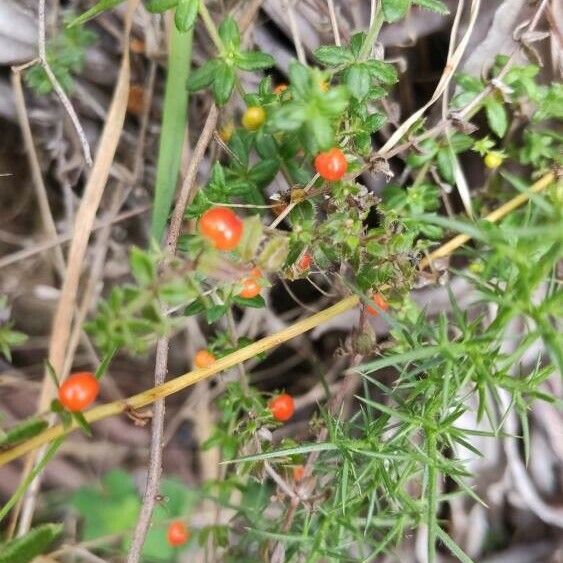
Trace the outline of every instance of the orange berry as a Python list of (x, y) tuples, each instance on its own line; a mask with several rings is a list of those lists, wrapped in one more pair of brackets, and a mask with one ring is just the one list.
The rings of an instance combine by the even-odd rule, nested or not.
[(230, 208), (218, 207), (213, 207), (202, 214), (198, 223), (198, 229), (202, 236), (211, 242), (216, 249), (226, 251), (231, 251), (239, 244), (243, 231), (243, 221)]
[(295, 406), (293, 398), (286, 392), (275, 397), (269, 402), (268, 406), (273, 416), (276, 420), (284, 422), (290, 419), (293, 415), (295, 410)]
[(197, 352), (194, 359), (194, 364), (196, 368), (206, 368), (212, 365), (216, 360), (215, 356), (207, 350), (203, 349)]
[(183, 545), (188, 541), (190, 537), (190, 533), (188, 529), (185, 524), (181, 521), (176, 521), (169, 524), (167, 532), (167, 538), (168, 542), (171, 546), (176, 547)]
[(314, 163), (317, 173), (326, 180), (331, 181), (337, 181), (341, 179), (347, 171), (348, 163), (344, 154), (341, 149), (337, 147), (333, 147), (327, 151), (319, 153), (315, 158)]
[(283, 83), (280, 83), (275, 87), (273, 91), (276, 95), (280, 95), (285, 91), (289, 88), (288, 87), (287, 84)]
[(78, 372), (71, 375), (63, 382), (59, 388), (58, 394), (59, 400), (65, 409), (72, 412), (78, 412), (83, 410), (94, 402), (99, 392), (99, 383), (93, 373), (89, 372)]
[(249, 299), (253, 298), (259, 295), (261, 290), (261, 287), (258, 281), (254, 278), (247, 278), (242, 280), (242, 284), (243, 288), (238, 294), (241, 298)]
[(310, 267), (312, 263), (312, 259), (310, 254), (306, 252), (301, 257), (298, 262), (298, 265), (301, 270), (308, 270)]
[[(384, 298), (380, 293), (375, 293), (371, 295), (371, 299), (380, 310), (385, 311), (389, 309), (389, 305)], [(378, 315), (380, 311), (374, 307), (370, 306), (367, 306), (367, 311), (370, 315), (374, 316)]]
[(303, 465), (298, 465), (293, 467), (293, 479), (296, 483), (297, 482), (301, 481), (304, 476), (305, 472), (305, 469)]

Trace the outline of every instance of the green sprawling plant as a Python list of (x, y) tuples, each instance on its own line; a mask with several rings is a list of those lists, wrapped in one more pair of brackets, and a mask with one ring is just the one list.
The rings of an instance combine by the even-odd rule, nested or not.
[[(169, 73), (160, 152), (163, 174), (155, 195), (154, 243), (147, 249), (134, 248), (130, 255), (132, 283), (114, 287), (87, 326), (99, 349), (109, 355), (117, 348), (136, 354), (145, 353), (158, 337), (179, 330), (188, 316), (196, 315), (217, 329), (207, 348), (218, 359), (250, 343), (232, 332), (233, 310), (269, 306), (261, 296), (240, 296), (250, 272), (258, 266), (254, 281), (263, 289), (277, 276), (289, 280), (309, 277), (310, 268), (325, 275), (333, 292), (355, 293), (390, 325), (389, 339), (378, 342), (367, 319), (370, 309), (364, 306), (353, 336), (341, 349), (355, 359), (345, 379), (362, 378), (351, 418), (340, 418), (342, 397), (332, 397), (311, 420), (308, 440), (273, 442), (271, 431), (280, 426), (269, 409), (266, 395), (248, 383), (248, 373), (226, 387), (218, 403), (222, 415), (204, 448), (219, 447), (224, 462), (221, 479), (203, 484), (195, 496), (232, 512), (228, 525), (221, 522), (192, 531), (201, 545), (211, 547), (210, 560), (257, 561), (283, 552), (286, 561), (372, 561), (422, 526), (426, 526), (428, 561), (435, 561), (438, 548), (469, 562), (444, 525), (442, 506), (455, 495), (465, 495), (479, 502), (465, 458), (480, 454), (471, 441), (474, 435), (500, 437), (509, 412), (517, 413), (525, 452), (529, 452), (528, 412), (534, 400), (556, 401), (541, 383), (563, 367), (563, 339), (556, 322), (563, 312), (563, 297), (556, 269), (563, 256), (563, 194), (560, 185), (551, 185), (497, 225), (479, 217), (527, 189), (531, 181), (561, 166), (561, 139), (551, 121), (562, 117), (563, 86), (539, 84), (536, 64), (516, 65), (502, 56), (485, 77), (458, 75), (447, 127), (436, 127), (421, 119), (404, 135), (402, 150), (389, 155), (374, 151), (374, 138), (386, 123), (386, 98), (400, 78), (394, 66), (371, 55), (381, 25), (404, 18), (412, 4), (444, 14), (448, 11), (440, 0), (382, 0), (369, 30), (352, 35), (348, 45), (323, 45), (314, 52), (314, 64), (290, 63), (287, 88), (275, 88), (269, 74), (263, 75), (256, 92), (243, 91), (241, 72), (260, 72), (276, 64), (271, 55), (242, 48), (238, 23), (227, 15), (216, 29), (203, 0), (147, 1), (150, 11), (175, 10), (169, 65), (182, 64), (187, 78), (186, 37), (199, 15), (217, 51), (186, 79), (189, 92), (210, 92), (219, 108), (237, 96), (253, 112), (220, 143), (227, 156), (214, 163), (209, 177), (185, 211), (186, 221), (199, 220), (206, 211), (220, 207), (241, 209), (242, 238), (232, 251), (220, 252), (198, 228), (180, 236), (177, 255), (170, 257), (159, 246), (174, 193), (179, 166), (178, 138), (183, 140), (187, 93)], [(475, 242), (463, 249), (451, 273), (466, 279), (474, 293), (473, 303), (463, 311), (452, 294), (449, 310), (432, 318), (409, 297), (421, 279), (420, 258), (454, 232), (466, 234)], [(113, 474), (104, 481), (108, 504), (93, 510), (95, 492), (88, 488), (75, 495), (72, 503), (86, 521), (83, 539), (115, 533), (123, 535), (123, 550), (139, 509), (138, 499), (123, 476)], [(463, 181), (462, 157), (480, 155), (487, 173), (482, 190), (471, 199), (473, 219), (443, 215), (441, 198)], [(346, 175), (328, 182), (315, 160), (320, 153), (336, 148), (346, 155)], [(387, 174), (390, 183), (379, 198), (360, 182), (363, 172)], [(552, 360), (539, 358), (531, 369), (523, 369), (518, 362), (539, 341)], [(287, 190), (270, 201), (264, 191), (277, 176), (287, 182)], [(175, 503), (170, 515), (188, 518), (198, 502)], [(79, 18), (78, 24), (119, 3), (104, 1)], [(489, 132), (476, 131), (468, 119), (483, 117)], [(148, 537), (147, 558), (161, 549), (158, 539)], [(291, 478), (291, 469), (304, 464), (305, 476), (297, 483)], [(466, 428), (460, 420), (473, 413), (480, 429)], [(523, 319), (524, 334), (511, 334), (513, 320)], [(535, 108), (529, 121), (521, 116), (524, 105)], [(464, 120), (455, 118), (467, 106), (472, 110)], [(407, 170), (400, 178), (392, 172), (400, 167)]]

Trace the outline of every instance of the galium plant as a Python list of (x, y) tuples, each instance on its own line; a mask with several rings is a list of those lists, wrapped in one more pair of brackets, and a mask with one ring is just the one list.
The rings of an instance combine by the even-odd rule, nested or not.
[[(485, 77), (458, 74), (446, 124), (430, 125), (421, 118), (403, 135), (401, 150), (389, 155), (374, 150), (374, 141), (387, 123), (386, 101), (400, 77), (395, 66), (371, 55), (381, 25), (402, 19), (413, 4), (446, 15), (447, 7), (438, 0), (385, 0), (378, 2), (370, 29), (351, 35), (348, 44), (319, 46), (309, 64), (290, 62), (287, 84), (275, 86), (267, 70), (276, 63), (272, 55), (244, 48), (237, 20), (227, 14), (216, 28), (203, 0), (151, 0), (145, 6), (152, 12), (174, 11), (175, 33), (189, 33), (199, 16), (217, 52), (189, 75), (186, 88), (193, 95), (210, 95), (220, 109), (234, 99), (247, 105), (240, 124), (221, 133), (224, 156), (215, 162), (208, 179), (182, 212), (193, 228), (179, 237), (177, 252), (171, 257), (154, 239), (148, 249), (135, 248), (130, 252), (131, 283), (113, 288), (86, 327), (105, 357), (102, 374), (115, 350), (142, 355), (160, 338), (180, 330), (187, 317), (195, 316), (216, 332), (195, 362), (199, 380), (253, 343), (233, 330), (233, 316), (246, 308), (269, 307), (262, 292), (277, 280), (313, 279), (336, 293), (359, 296), (349, 304), (361, 308), (358, 324), (339, 352), (350, 356), (349, 366), (335, 395), (322, 402), (310, 422), (306, 440), (275, 439), (275, 430), (295, 416), (295, 398), (283, 388), (270, 395), (249, 383), (249, 373), (241, 366), (239, 380), (228, 383), (217, 402), (220, 416), (204, 448), (219, 448), (224, 463), (220, 479), (204, 483), (195, 495), (233, 513), (229, 522), (187, 529), (185, 522), (196, 503), (186, 503), (159, 532), (173, 548), (182, 548), (190, 537), (213, 550), (208, 560), (373, 561), (422, 527), (427, 530), (427, 561), (436, 561), (438, 548), (463, 561), (470, 561), (445, 526), (443, 507), (458, 494), (482, 502), (471, 486), (467, 455), (481, 455), (471, 441), (475, 435), (500, 438), (510, 413), (518, 415), (523, 447), (529, 453), (528, 412), (534, 401), (557, 401), (542, 384), (563, 366), (563, 340), (556, 321), (563, 311), (557, 268), (562, 256), (563, 195), (552, 171), (561, 165), (561, 136), (553, 130), (552, 120), (561, 117), (563, 91), (560, 84), (540, 85), (537, 64), (517, 65), (502, 55)], [(451, 293), (449, 311), (431, 317), (410, 298), (413, 288), (445, 278), (427, 256), (454, 232), (474, 242), (462, 248), (450, 274), (464, 278), (474, 291), (475, 301), (464, 311)], [(462, 189), (462, 158), (477, 154), (483, 159), (484, 189), (470, 200), (473, 216), (444, 216), (442, 202), (452, 188)], [(5, 434), (0, 447), (14, 448), (44, 432), (45, 421), (29, 421)], [(360, 181), (364, 172), (387, 175), (389, 183), (379, 198)], [(89, 411), (71, 408), (62, 401), (53, 407), (69, 425), (69, 412), (87, 432)], [(538, 360), (531, 369), (520, 369), (520, 359), (540, 341), (551, 361)], [(380, 315), (390, 327), (389, 339), (379, 342), (367, 318)], [(500, 224), (484, 219), (487, 211), (506, 203), (515, 209)], [(256, 92), (245, 92), (241, 78), (243, 72), (264, 72)], [(73, 23), (72, 29), (119, 2), (101, 2)], [(125, 497), (134, 504), (131, 517), (116, 532), (127, 536), (139, 509), (130, 490)], [(271, 199), (265, 192), (275, 178), (283, 178), (288, 188)], [(514, 318), (524, 319), (527, 332), (516, 337), (509, 331)], [(342, 417), (342, 404), (347, 394), (356, 398), (350, 418)], [(89, 522), (88, 504), (75, 499), (75, 506)], [(483, 116), (488, 131), (477, 130), (470, 119)], [(27, 554), (37, 547), (36, 529), (29, 534)], [(469, 412), (475, 415), (475, 429), (463, 426)], [(535, 108), (528, 123), (521, 110), (524, 105)], [(382, 377), (382, 369), (394, 368), (393, 378)], [(165, 128), (160, 151), (167, 149)]]

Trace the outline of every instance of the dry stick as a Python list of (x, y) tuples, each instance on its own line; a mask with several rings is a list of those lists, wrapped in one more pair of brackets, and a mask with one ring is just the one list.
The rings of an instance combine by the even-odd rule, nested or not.
[[(125, 49), (114, 95), (104, 128), (99, 143), (99, 148), (75, 221), (74, 235), (68, 257), (68, 265), (54, 319), (49, 350), (49, 360), (56, 373), (60, 373), (63, 368), (70, 332), (82, 266), (90, 234), (118, 144), (125, 116), (130, 82), (129, 51)], [(39, 412), (46, 411), (55, 392), (54, 385), (49, 376), (45, 373), (38, 408)], [(40, 475), (32, 483), (27, 492), (23, 502), (23, 512), (29, 518), (32, 513), (40, 483)], [(131, 25), (133, 12), (138, 0), (129, 0), (128, 11), (125, 24), (125, 43), (127, 46)], [(24, 533), (30, 524), (30, 520), (20, 523), (19, 533)], [(35, 466), (43, 455), (44, 451), (37, 454), (30, 466)], [(44, 0), (40, 1), (40, 13), (43, 4), (43, 24), (44, 22)]]
[(334, 0), (327, 0), (331, 24), (333, 31), (336, 46), (341, 46), (341, 39), (336, 16), (334, 4)]
[(282, 0), (283, 7), (287, 12), (290, 28), (298, 59), (301, 64), (306, 65), (306, 56), (304, 51), (298, 26), (295, 17), (293, 6), (293, 0)]
[[(493, 83), (488, 83), (485, 88), (470, 101), (468, 105), (458, 112), (452, 115), (452, 120), (443, 120), (417, 137), (395, 146), (399, 139), (397, 138), (393, 146), (387, 146), (389, 142), (383, 147), (376, 152), (376, 156), (387, 159), (389, 159), (416, 144), (439, 133), (448, 127), (453, 119), (457, 121), (464, 120), (471, 117), (473, 112), (477, 109), (483, 100), (494, 91), (495, 87)], [(541, 17), (547, 6), (547, 0), (543, 0), (539, 5), (527, 29), (527, 32), (533, 31), (539, 22)], [(515, 58), (522, 48), (520, 45), (514, 49), (506, 63), (495, 78), (498, 81), (504, 77), (510, 69)]]
[(49, 65), (46, 52), (45, 9), (45, 0), (39, 0), (38, 9), (38, 41), (39, 61), (62, 104), (69, 116), (75, 129), (80, 141), (86, 162), (90, 167), (92, 164), (92, 160), (90, 148), (85, 134), (78, 117), (68, 97), (64, 91)]
[(397, 143), (417, 120), (424, 114), (426, 110), (436, 102), (448, 87), (459, 64), (464, 53), (476, 22), (481, 0), (472, 0), (470, 15), (470, 19), (466, 30), (458, 45), (453, 52), (433, 94), (429, 101), (405, 120), (378, 152), (384, 154), (397, 144)]
[[(555, 175), (553, 172), (547, 174), (531, 186), (529, 190), (518, 195), (487, 215), (484, 220), (491, 222), (497, 222), (508, 214), (524, 204), (535, 194), (539, 193), (546, 189), (555, 179)], [(434, 261), (449, 255), (456, 249), (463, 245), (471, 239), (469, 235), (461, 234), (455, 237), (421, 260), (419, 265), (420, 269), (426, 268)]]
[[(84, 413), (86, 420), (91, 423), (125, 412), (141, 408), (169, 395), (176, 393), (202, 380), (221, 372), (298, 336), (357, 306), (360, 300), (357, 295), (347, 297), (333, 305), (274, 334), (263, 338), (218, 360), (210, 367), (190, 371), (159, 386), (132, 396), (125, 400), (113, 402), (90, 409)], [(0, 467), (56, 439), (77, 429), (77, 425), (73, 423), (68, 428), (58, 425), (50, 428), (21, 444), (0, 453)], [(555, 179), (555, 174), (550, 172), (537, 181), (527, 192), (520, 194), (488, 215), (484, 219), (491, 222), (496, 222), (528, 201), (532, 196), (545, 190)], [(460, 235), (446, 243), (420, 262), (420, 269), (425, 268), (433, 261), (451, 253), (471, 238), (464, 235)]]
[[(47, 236), (52, 239), (57, 239), (57, 231), (50, 207), (45, 184), (42, 176), (40, 164), (34, 143), (30, 124), (25, 104), (25, 100), (21, 80), (21, 68), (13, 67), (12, 72), (12, 82), (18, 119), (22, 133), (31, 170), (43, 225)], [(60, 246), (55, 246), (53, 256), (54, 265), (62, 279), (65, 269), (65, 262)], [(16, 527), (22, 505), (21, 498), (12, 511), (11, 519), (8, 529), (8, 538), (12, 537)], [(20, 530), (27, 531), (31, 521), (33, 504), (27, 504), (28, 513), (23, 512), (20, 524)], [(26, 460), (23, 472), (26, 476), (32, 469), (33, 458)]]
[[(68, 234), (59, 236), (43, 243), (36, 244), (32, 247), (15, 252), (1, 259), (0, 260), (0, 269), (17, 262), (24, 260), (58, 246), (66, 243), (72, 240), (74, 234), (70, 233)], [(96, 222), (92, 228), (92, 232), (102, 229), (108, 226), (113, 225), (146, 212), (150, 210), (152, 206), (147, 204), (128, 211), (123, 212), (114, 217), (106, 217)]]
[[(164, 427), (165, 404), (163, 396), (155, 401), (153, 417), (151, 427), (151, 439), (147, 480), (141, 511), (135, 529), (131, 546), (127, 558), (127, 563), (135, 563), (139, 561), (149, 527), (157, 496), (159, 492), (159, 486), (162, 469), (162, 458)], [(218, 111), (216, 106), (212, 105), (200, 137), (195, 147), (187, 173), (181, 187), (180, 193), (175, 205), (166, 241), (166, 253), (165, 261), (170, 260), (175, 254), (184, 218), (185, 210), (195, 191), (194, 187), (199, 165), (212, 138), (218, 120)], [(156, 387), (163, 384), (167, 375), (168, 365), (169, 337), (160, 337), (157, 343), (154, 378)]]
[[(135, 154), (133, 160), (133, 172), (130, 179), (120, 182), (112, 192), (108, 215), (110, 219), (97, 237), (93, 251), (93, 258), (89, 271), (88, 279), (82, 292), (82, 299), (75, 318), (67, 349), (65, 364), (62, 373), (65, 374), (69, 373), (80, 338), (87, 341), (87, 348), (93, 352), (94, 348), (82, 328), (92, 302), (99, 281), (102, 277), (107, 252), (107, 248), (111, 233), (111, 220), (115, 219), (126, 200), (133, 186), (138, 180), (142, 172), (144, 151), (156, 74), (156, 63), (151, 62), (145, 88), (146, 96), (142, 113)], [(94, 364), (98, 361), (94, 352)]]
[[(45, 233), (50, 239), (56, 239), (58, 235), (53, 217), (50, 208), (45, 184), (42, 176), (40, 164), (33, 140), (33, 138), (25, 103), (21, 79), (21, 71), (14, 67), (12, 70), (12, 82), (18, 119), (22, 133), (35, 188)], [(54, 247), (54, 262), (59, 272), (64, 272), (65, 266), (64, 258), (60, 248), (58, 245)]]

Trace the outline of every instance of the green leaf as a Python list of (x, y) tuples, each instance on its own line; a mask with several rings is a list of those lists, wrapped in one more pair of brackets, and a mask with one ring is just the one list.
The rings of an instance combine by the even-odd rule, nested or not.
[(367, 60), (364, 64), (370, 73), (373, 79), (374, 79), (385, 84), (393, 84), (397, 82), (398, 76), (396, 69), (392, 64), (377, 60)]
[(399, 20), (406, 15), (411, 4), (411, 0), (381, 0), (385, 21), (391, 23)]
[(45, 363), (45, 367), (49, 376), (50, 376), (52, 381), (55, 386), (55, 387), (59, 387), (60, 384), (58, 376), (55, 371), (52, 365), (47, 358), (44, 363)]
[(175, 12), (174, 20), (177, 29), (181, 32), (186, 32), (193, 27), (196, 20), (199, 8), (199, 0), (179, 0)]
[(187, 82), (190, 70), (192, 38), (192, 31), (185, 33), (179, 32), (174, 25), (170, 32), (170, 42), (166, 82), (157, 166), (153, 212), (151, 220), (151, 237), (158, 242), (161, 240), (168, 218), (174, 195), (176, 191), (182, 151), (187, 122), (188, 93), (184, 86)]
[(237, 251), (243, 261), (248, 262), (254, 258), (262, 239), (263, 229), (263, 225), (260, 216), (257, 215), (243, 219), (244, 226), (242, 237), (237, 249)]
[(206, 314), (206, 319), (209, 325), (210, 324), (220, 319), (224, 315), (225, 315), (228, 309), (228, 305), (224, 304), (216, 304), (207, 309)]
[(190, 316), (199, 314), (206, 310), (205, 303), (200, 297), (188, 305), (184, 310), (184, 316)]
[(315, 59), (322, 64), (329, 67), (334, 67), (347, 64), (353, 62), (354, 58), (350, 50), (344, 47), (331, 45), (329, 46), (322, 46), (316, 49), (314, 53)]
[(366, 130), (372, 133), (377, 131), (384, 125), (387, 120), (387, 116), (383, 113), (377, 112), (376, 113), (370, 114), (366, 120), (365, 125)]
[(287, 237), (277, 236), (270, 239), (257, 259), (257, 265), (266, 272), (277, 272), (284, 264), (289, 251), (289, 240)]
[(144, 251), (137, 247), (132, 247), (130, 254), (130, 263), (133, 276), (139, 285), (147, 285), (152, 282), (156, 274), (155, 267), (153, 262), (147, 252)]
[(413, 0), (414, 4), (442, 15), (449, 15), (450, 11), (446, 4), (440, 0)]
[(246, 299), (239, 296), (234, 296), (233, 302), (240, 306), (245, 307), (257, 308), (261, 308), (265, 307), (265, 303), (264, 298), (260, 295), (259, 295), (252, 298)]
[(115, 347), (111, 350), (105, 354), (100, 364), (96, 370), (94, 375), (98, 380), (102, 378), (115, 354), (117, 351), (117, 347)]
[(357, 59), (360, 55), (361, 51), (366, 39), (366, 32), (359, 32), (354, 34), (353, 34), (350, 40), (350, 50), (352, 53), (353, 57)]
[(505, 135), (508, 125), (508, 117), (503, 103), (493, 98), (489, 98), (486, 102), (485, 107), (488, 124), (496, 135), (501, 138)]
[(330, 91), (322, 96), (317, 103), (318, 107), (322, 113), (329, 117), (340, 118), (342, 114), (348, 106), (350, 93), (345, 86), (337, 86), (330, 89)]
[(438, 168), (443, 179), (450, 183), (454, 183), (453, 165), (451, 156), (449, 148), (445, 148), (440, 150), (437, 154), (437, 162)]
[(306, 119), (307, 115), (306, 107), (299, 103), (288, 103), (272, 113), (268, 120), (268, 127), (274, 130), (293, 131), (299, 129)]
[(89, 424), (85, 418), (82, 412), (72, 412), (71, 415), (78, 425), (85, 433), (88, 436), (92, 437), (92, 432), (91, 428)]
[(251, 71), (259, 70), (269, 68), (275, 65), (275, 59), (269, 54), (257, 51), (243, 51), (238, 54), (236, 61), (236, 66), (242, 70)]
[(313, 220), (315, 214), (315, 210), (314, 206), (311, 201), (307, 200), (297, 205), (293, 208), (289, 214), (289, 219), (292, 225), (302, 225)]
[(161, 13), (176, 6), (178, 4), (178, 0), (147, 0), (145, 3), (146, 10), (152, 13)]
[(229, 16), (223, 20), (218, 29), (219, 35), (226, 47), (238, 50), (240, 43), (240, 34), (238, 26), (236, 22), (233, 18)]
[(228, 100), (233, 90), (235, 79), (235, 73), (232, 67), (224, 63), (218, 66), (213, 83), (213, 94), (216, 102), (219, 106), (223, 106)]
[(369, 92), (371, 80), (370, 71), (362, 64), (354, 64), (349, 66), (344, 75), (345, 82), (353, 97), (361, 101)]
[(306, 99), (309, 93), (310, 79), (309, 69), (297, 61), (292, 61), (289, 65), (289, 72), (291, 88), (297, 96), (299, 98)]
[[(307, 125), (315, 140), (319, 150), (328, 149), (334, 145), (334, 130), (330, 121), (327, 117), (317, 114), (308, 121)], [(311, 152), (319, 152), (315, 150)]]
[[(71, 504), (83, 520), (81, 540), (86, 541), (108, 535), (121, 534), (130, 530), (135, 524), (141, 505), (132, 476), (120, 470), (113, 470), (105, 475), (102, 479), (101, 485), (83, 487), (76, 491), (72, 497)], [(126, 546), (127, 537), (124, 537), (122, 546)]]
[(62, 525), (56, 524), (44, 524), (33, 529), (23, 536), (12, 540), (0, 545), (0, 563), (27, 563), (45, 551), (53, 541), (62, 531)]
[(101, 0), (91, 8), (73, 20), (68, 24), (68, 27), (72, 27), (76, 26), (81, 25), (97, 16), (102, 13), (113, 8), (126, 0)]
[(251, 181), (260, 186), (266, 185), (274, 179), (279, 169), (279, 163), (277, 159), (266, 159), (259, 162), (249, 171), (248, 178)]
[(456, 558), (456, 559), (462, 563), (473, 563), (473, 560), (464, 553), (463, 551), (445, 531), (441, 527), (437, 526), (436, 531), (437, 536), (444, 544)]
[(221, 63), (218, 59), (211, 59), (207, 61), (200, 67), (192, 73), (186, 83), (186, 88), (191, 92), (195, 92), (211, 85), (215, 77), (218, 68)]
[(0, 437), (0, 448), (13, 445), (20, 442), (31, 438), (40, 433), (48, 427), (48, 424), (45, 420), (34, 418), (24, 421), (8, 429), (4, 435)]

